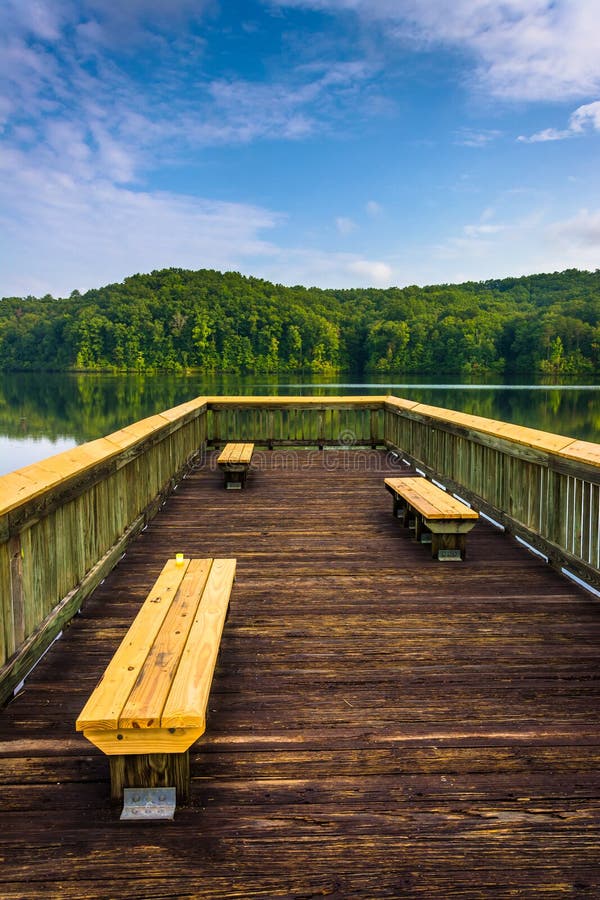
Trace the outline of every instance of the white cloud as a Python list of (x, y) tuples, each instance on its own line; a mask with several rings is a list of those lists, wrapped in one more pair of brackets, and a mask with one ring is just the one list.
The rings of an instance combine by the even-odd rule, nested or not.
[(377, 286), (389, 286), (391, 282), (393, 271), (391, 266), (385, 262), (372, 260), (358, 259), (349, 263), (348, 269), (352, 274), (367, 278), (370, 285)]
[(387, 287), (395, 282), (394, 267), (388, 262), (366, 259), (353, 254), (334, 252), (327, 252), (319, 249), (299, 248), (279, 248), (272, 257), (265, 256), (255, 264), (252, 273), (272, 281), (290, 285), (299, 284), (335, 288), (370, 287)]
[(506, 226), (499, 224), (494, 225), (492, 224), (481, 223), (473, 225), (464, 225), (464, 233), (466, 237), (473, 238), (485, 237), (499, 233), (505, 230)]
[(269, 210), (245, 204), (227, 203), (162, 192), (133, 191), (104, 178), (83, 178), (56, 168), (29, 165), (21, 153), (10, 151), (0, 156), (0, 208), (6, 212), (0, 218), (2, 280), (0, 290), (1, 295), (44, 294), (67, 295), (75, 288), (82, 290), (120, 279), (134, 272), (166, 267), (239, 269), (246, 259), (275, 254), (276, 250), (262, 239), (262, 234), (278, 225), (282, 218)]
[(600, 131), (600, 101), (596, 101), (580, 106), (570, 117), (568, 127), (564, 129), (547, 128), (530, 136), (518, 136), (518, 142), (533, 143), (560, 140), (580, 136), (590, 131)]
[(600, 210), (591, 211), (587, 209), (582, 209), (575, 216), (562, 221), (553, 223), (547, 230), (549, 238), (559, 244), (566, 244), (570, 250), (578, 250), (586, 255), (591, 254), (589, 263), (593, 263), (596, 269), (600, 263)]
[(337, 217), (335, 221), (337, 230), (342, 236), (346, 236), (350, 234), (358, 228), (356, 222), (349, 218), (345, 217)]
[(380, 216), (383, 212), (383, 207), (377, 202), (373, 200), (369, 200), (366, 204), (365, 208), (368, 215), (372, 218), (376, 218)]
[(477, 148), (481, 148), (486, 146), (496, 140), (501, 136), (501, 132), (494, 130), (483, 130), (477, 131), (469, 129), (464, 129), (458, 133), (456, 140), (456, 144)]
[(18, 150), (5, 149), (0, 155), (0, 225), (0, 295), (68, 295), (76, 288), (82, 291), (121, 279), (131, 274), (171, 266), (195, 269), (204, 267), (239, 271), (287, 284), (316, 284), (329, 287), (386, 286), (393, 282), (393, 266), (382, 260), (373, 260), (354, 254), (278, 246), (267, 238), (285, 221), (283, 216), (265, 208), (246, 204), (221, 202), (166, 192), (150, 192), (128, 188), (104, 177), (89, 177), (86, 160), (60, 168), (52, 165), (54, 157), (38, 158), (34, 165)]
[(9, 30), (32, 34), (36, 38), (50, 43), (61, 40), (66, 24), (78, 23), (76, 29), (93, 35), (100, 42), (126, 41), (130, 44), (134, 40), (147, 38), (149, 31), (158, 27), (176, 32), (184, 17), (198, 17), (211, 7), (211, 0), (169, 0), (169, 4), (161, 0), (127, 0), (119, 3), (114, 0), (3, 0), (0, 9), (0, 26), (5, 33)]
[(600, 256), (600, 210), (583, 209), (571, 217), (561, 220), (552, 220), (544, 206), (539, 205), (527, 210), (524, 204), (521, 215), (506, 219), (502, 222), (491, 222), (484, 212), (479, 223), (465, 225), (458, 231), (431, 247), (428, 260), (424, 251), (407, 254), (407, 266), (396, 265), (405, 277), (417, 283), (438, 283), (508, 277), (575, 268), (593, 270), (598, 267)]
[[(305, 268), (295, 276), (296, 283), (320, 276), (331, 284), (372, 283), (389, 276), (389, 266), (350, 254), (316, 254), (296, 248), (284, 250), (264, 239), (284, 220), (280, 213), (243, 203), (228, 203), (173, 192), (144, 190), (145, 173), (165, 161), (181, 161), (202, 147), (270, 139), (295, 140), (336, 125), (349, 108), (358, 119), (357, 97), (372, 83), (376, 68), (359, 59), (323, 61), (288, 67), (283, 80), (258, 83), (239, 79), (189, 80), (179, 34), (174, 44), (148, 27), (159, 21), (173, 30), (177, 15), (198, 13), (208, 6), (195, 0), (135, 0), (119, 5), (110, 0), (36, 0), (29, 4), (8, 0), (0, 9), (0, 77), (8, 88), (0, 109), (5, 138), (0, 156), (0, 294), (67, 294), (161, 266), (202, 267), (272, 272), (275, 280), (290, 282), (290, 273), (300, 260)], [(140, 85), (120, 61), (119, 41), (131, 32), (132, 42), (145, 35), (149, 52), (164, 64)], [(336, 227), (346, 235), (356, 226), (352, 220), (340, 216)]]
[(357, 99), (365, 90), (368, 94), (377, 71), (375, 67), (362, 59), (346, 61), (331, 61), (292, 66), (283, 79), (259, 83), (237, 79), (216, 79), (207, 86), (211, 103), (201, 102), (203, 116), (187, 112), (180, 124), (181, 135), (190, 135), (202, 144), (216, 144), (226, 142), (246, 142), (257, 139), (272, 138), (295, 140), (317, 132), (334, 131), (336, 122), (345, 111), (351, 108), (354, 118), (359, 117), (361, 106), (365, 115), (369, 112), (367, 103), (358, 104)]
[(278, 5), (357, 13), (365, 22), (385, 27), (390, 38), (426, 48), (438, 43), (456, 47), (471, 54), (475, 63), (474, 75), (479, 86), (494, 95), (519, 100), (564, 99), (592, 94), (600, 89), (600, 53), (597, 0), (505, 0), (501, 3), (494, 0), (426, 0), (285, 0), (278, 0)]
[(577, 132), (582, 132), (588, 127), (596, 130), (600, 130), (600, 101), (597, 101), (581, 106), (571, 115), (570, 124), (571, 129)]
[(556, 141), (573, 136), (573, 132), (568, 129), (564, 130), (559, 130), (552, 128), (548, 128), (528, 136), (521, 135), (516, 139), (520, 142), (527, 143), (536, 143)]
[(53, 41), (59, 38), (64, 20), (64, 11), (67, 4), (58, 0), (53, 4), (39, 0), (30, 0), (30, 2), (23, 2), (23, 0), (4, 0), (3, 8), (0, 12), (0, 22), (4, 27), (11, 26), (21, 31), (31, 33), (37, 38), (48, 41)]

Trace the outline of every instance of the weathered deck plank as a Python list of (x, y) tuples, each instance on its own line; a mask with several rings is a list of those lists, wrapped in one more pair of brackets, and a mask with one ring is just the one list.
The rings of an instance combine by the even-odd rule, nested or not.
[[(0, 713), (0, 897), (5, 898), (118, 898), (338, 897), (597, 897), (600, 893), (600, 722), (600, 604), (482, 521), (471, 532), (469, 557), (461, 564), (439, 567), (390, 515), (382, 477), (392, 474), (383, 452), (255, 452), (253, 476), (244, 492), (223, 492), (215, 455), (183, 484), (30, 677), (22, 694)], [(237, 578), (210, 701), (207, 735), (191, 749), (192, 801), (171, 823), (121, 823), (110, 802), (107, 759), (74, 731), (74, 720), (167, 559), (180, 551), (191, 557), (237, 557)]]

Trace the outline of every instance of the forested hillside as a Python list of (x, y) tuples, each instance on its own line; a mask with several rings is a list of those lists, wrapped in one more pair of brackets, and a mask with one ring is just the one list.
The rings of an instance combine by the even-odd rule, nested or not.
[(594, 273), (571, 270), (561, 273), (456, 285), (378, 289), (327, 290), (284, 286), (230, 272), (170, 269), (129, 277), (126, 281), (65, 299), (7, 298), (0, 301), (0, 367), (4, 370), (158, 371), (242, 372), (255, 373), (306, 371), (326, 374), (341, 371), (440, 374), (510, 373), (589, 374), (600, 372), (600, 269)]

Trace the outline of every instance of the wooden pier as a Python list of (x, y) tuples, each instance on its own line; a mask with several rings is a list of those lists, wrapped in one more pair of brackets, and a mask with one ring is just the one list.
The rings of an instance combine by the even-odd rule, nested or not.
[[(201, 457), (146, 529), (127, 545), (125, 557), (109, 572), (0, 716), (0, 896), (3, 900), (219, 898), (525, 898), (600, 897), (600, 601), (482, 518), (470, 534), (466, 561), (439, 563), (393, 517), (383, 478), (400, 474), (403, 468), (384, 449), (257, 449), (245, 491), (225, 491), (214, 450)], [(110, 801), (107, 759), (74, 730), (75, 719), (162, 567), (178, 551), (192, 557), (236, 557), (237, 576), (211, 696), (208, 731), (191, 752), (191, 803), (178, 810), (173, 822), (122, 822)]]

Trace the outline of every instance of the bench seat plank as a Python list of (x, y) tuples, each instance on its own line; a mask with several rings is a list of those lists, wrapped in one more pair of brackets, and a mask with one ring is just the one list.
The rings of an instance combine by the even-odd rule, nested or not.
[(478, 513), (466, 505), (421, 476), (406, 478), (386, 478), (385, 483), (396, 493), (402, 497), (427, 520), (443, 519), (454, 519), (467, 520), (478, 519)]
[(218, 465), (238, 465), (236, 464), (246, 465), (250, 464), (254, 448), (254, 443), (228, 443), (219, 456), (217, 461)]
[[(193, 741), (192, 733), (201, 734), (205, 724), (205, 710), (236, 567), (236, 559), (185, 560), (179, 566), (174, 559), (168, 561), (76, 722), (76, 729), (107, 753), (158, 752), (168, 741), (168, 733), (179, 744), (185, 733), (188, 747)], [(148, 750), (126, 750), (127, 747), (143, 743)]]
[(242, 489), (245, 485), (247, 476), (251, 463), (254, 447), (254, 443), (227, 443), (217, 460), (217, 464), (224, 474), (224, 481), (226, 489)]
[[(137, 680), (124, 705), (119, 718), (119, 729), (165, 727), (162, 716), (198, 606), (198, 598), (202, 596), (211, 568), (211, 560), (203, 559), (190, 561), (177, 593), (153, 642)], [(193, 723), (180, 722), (183, 727)]]
[(166, 728), (192, 727), (204, 730), (206, 711), (214, 666), (218, 652), (227, 609), (236, 569), (236, 559), (220, 559), (214, 561), (195, 617), (191, 627), (188, 639), (161, 718), (161, 725)]
[(145, 662), (149, 648), (160, 629), (187, 570), (190, 561), (184, 561), (184, 565), (177, 565), (176, 560), (168, 560), (162, 571), (99, 682), (76, 721), (77, 731), (98, 730), (117, 731), (122, 710), (137, 680)]
[(76, 723), (76, 729), (109, 757), (112, 799), (119, 800), (125, 787), (175, 787), (177, 796), (184, 801), (190, 797), (189, 747), (205, 732), (207, 706), (236, 569), (236, 559), (168, 560)]
[(479, 517), (478, 513), (440, 487), (421, 476), (384, 479), (386, 489), (394, 496), (394, 515), (402, 519), (404, 525), (408, 525), (412, 512), (415, 525), (415, 538), (422, 542), (431, 542), (432, 556), (437, 559), (464, 559), (466, 554), (466, 534), (471, 531)]

